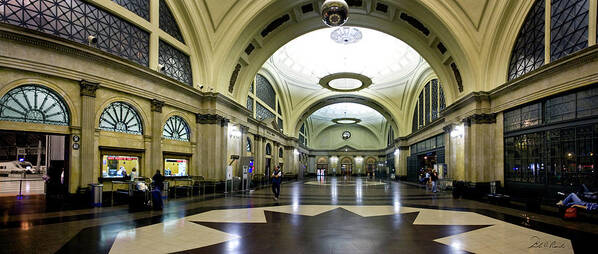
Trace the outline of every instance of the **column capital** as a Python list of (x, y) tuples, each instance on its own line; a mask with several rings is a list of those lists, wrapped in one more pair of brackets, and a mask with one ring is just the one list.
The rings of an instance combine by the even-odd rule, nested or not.
[(217, 114), (203, 114), (197, 113), (196, 116), (196, 123), (201, 124), (218, 124), (218, 123), (222, 126), (229, 123), (229, 119), (226, 118)]
[(79, 81), (80, 89), (80, 94), (81, 96), (96, 97), (96, 91), (99, 87), (99, 83), (96, 83), (84, 80), (80, 80), (82, 81)]
[(488, 114), (483, 113), (481, 114), (475, 114), (468, 117), (463, 120), (463, 121), (468, 127), (472, 124), (491, 124), (496, 123), (496, 113), (492, 113)]
[(154, 112), (162, 113), (162, 109), (165, 103), (162, 101), (156, 99), (152, 99), (151, 104), (151, 111)]
[(453, 127), (453, 124), (449, 124), (443, 127), (443, 131), (446, 133), (450, 133)]
[(401, 150), (409, 150), (410, 146), (398, 146), (398, 149)]

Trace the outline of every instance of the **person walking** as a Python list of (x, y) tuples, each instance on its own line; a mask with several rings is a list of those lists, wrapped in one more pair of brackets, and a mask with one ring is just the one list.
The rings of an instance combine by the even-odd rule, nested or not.
[(130, 179), (131, 181), (135, 181), (135, 178), (138, 178), (139, 176), (136, 170), (136, 168), (133, 168), (131, 173), (130, 175)]
[(272, 190), (274, 194), (274, 200), (278, 200), (278, 198), (280, 194), (280, 185), (282, 181), (282, 173), (279, 166), (275, 166), (275, 168), (271, 176), (272, 180)]
[(437, 192), (437, 187), (438, 175), (436, 171), (437, 170), (433, 170), (431, 176), (430, 175), (431, 179), (432, 187), (432, 192), (435, 193)]

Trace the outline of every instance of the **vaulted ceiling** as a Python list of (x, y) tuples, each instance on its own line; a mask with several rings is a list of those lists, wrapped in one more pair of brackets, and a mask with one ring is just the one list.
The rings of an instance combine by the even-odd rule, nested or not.
[[(385, 0), (364, 0), (350, 9), (351, 17), (348, 26), (373, 29), (398, 39), (422, 56), (417, 66), (406, 64), (396, 71), (397, 75), (381, 78), (388, 86), (373, 87), (354, 93), (367, 100), (377, 103), (390, 114), (399, 135), (407, 135), (410, 130), (408, 122), (419, 86), (432, 77), (437, 77), (444, 84), (448, 104), (472, 91), (487, 91), (505, 82), (510, 51), (520, 26), (533, 1), (471, 0)], [(199, 0), (195, 1), (170, 1), (186, 35), (190, 38), (194, 60), (199, 61), (199, 82), (244, 104), (251, 78), (261, 69), (276, 73), (275, 67), (281, 67), (268, 59), (282, 49), (280, 56), (294, 53), (284, 45), (313, 31), (317, 32), (324, 27), (319, 17), (319, 7), (323, 1), (269, 0)], [(283, 105), (286, 129), (293, 135), (306, 112), (315, 104), (339, 93), (322, 93), (306, 88), (292, 89), (306, 83), (295, 82), (280, 75), (289, 72), (279, 72), (277, 83), (282, 84), (279, 89)], [(407, 80), (401, 79), (412, 67), (416, 75)], [(389, 51), (391, 58), (409, 51), (400, 51)], [(305, 69), (314, 68), (303, 63), (300, 73)], [(460, 78), (455, 77), (455, 69), (459, 70)], [(318, 54), (318, 47), (309, 53)], [(310, 84), (320, 76), (315, 75)]]

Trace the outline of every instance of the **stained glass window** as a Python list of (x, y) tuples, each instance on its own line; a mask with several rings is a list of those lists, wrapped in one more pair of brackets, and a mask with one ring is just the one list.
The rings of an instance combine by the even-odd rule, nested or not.
[(413, 114), (412, 128), (412, 132), (413, 132), (417, 131), (418, 127), (418, 105), (417, 103)]
[(181, 141), (190, 141), (190, 130), (189, 126), (186, 121), (182, 118), (178, 116), (171, 116), (166, 122), (164, 126), (163, 133), (163, 137), (169, 139)]
[(431, 90), (432, 95), (431, 98), (431, 107), (432, 105), (431, 112), (431, 119), (432, 121), (438, 118), (438, 80), (435, 79), (430, 82), (432, 83)]
[(424, 126), (424, 110), (423, 112), (424, 98), (423, 93), (420, 93), (419, 97), (418, 108), (418, 113), (419, 117), (418, 122), (418, 129)]
[(79, 0), (62, 1), (44, 0), (11, 1), (5, 0), (0, 0), (0, 22), (6, 23), (42, 32), (87, 45), (89, 36), (94, 36), (98, 39), (95, 47), (103, 51), (129, 60), (145, 66), (149, 65), (149, 33), (130, 23), (120, 18), (83, 1)]
[(253, 98), (252, 98), (248, 96), (246, 104), (247, 109), (253, 112), (253, 105), (254, 101)]
[(277, 120), (278, 128), (281, 130), (283, 130), (283, 120), (279, 118)]
[(519, 77), (542, 66), (544, 62), (544, 55), (545, 13), (545, 0), (536, 0), (536, 1), (529, 12), (520, 30), (512, 51), (509, 65), (508, 80), (511, 80)]
[(11, 90), (0, 99), (0, 120), (9, 121), (38, 123), (68, 126), (70, 121), (68, 108), (62, 98), (51, 90), (41, 86), (35, 85), (24, 85)]
[(425, 125), (427, 125), (430, 121), (430, 83), (427, 83), (424, 88), (424, 92), (425, 108)]
[(103, 130), (110, 131), (126, 133), (130, 134), (143, 135), (143, 128), (141, 119), (137, 111), (133, 107), (126, 103), (122, 102), (114, 102), (107, 106), (100, 117), (99, 128)]
[(246, 140), (246, 150), (247, 152), (251, 152), (252, 150), (252, 143), (250, 137), (247, 137)]
[(568, 95), (556, 97), (547, 100), (545, 104), (545, 122), (548, 123), (557, 122), (565, 120), (574, 119), (576, 110), (576, 99), (575, 94), (568, 94)]
[(270, 118), (275, 118), (275, 114), (269, 110), (265, 107), (260, 104), (262, 103), (256, 103), (256, 117), (258, 120), (262, 120)]
[(149, 0), (111, 0), (114, 2), (120, 5), (148, 21), (150, 20), (149, 9)]
[(588, 38), (589, 0), (552, 0), (551, 5), (551, 38), (550, 45), (551, 61), (553, 61), (587, 47), (588, 45)]
[(443, 86), (439, 84), (439, 112), (445, 109), (446, 108), (446, 104), (444, 92), (442, 87)]
[(265, 151), (266, 155), (271, 155), (272, 153), (272, 149), (270, 144), (268, 142), (266, 145)]
[(192, 85), (192, 73), (190, 60), (189, 56), (160, 39), (159, 44), (159, 64), (164, 65), (164, 74), (179, 81), (188, 85)]
[(276, 94), (272, 86), (268, 80), (263, 76), (259, 74), (256, 77), (256, 93), (257, 97), (273, 109), (275, 108), (276, 98)]
[(168, 6), (164, 0), (159, 0), (159, 28), (161, 29), (181, 42), (185, 43), (185, 42), (181, 33), (178, 25), (175, 19)]

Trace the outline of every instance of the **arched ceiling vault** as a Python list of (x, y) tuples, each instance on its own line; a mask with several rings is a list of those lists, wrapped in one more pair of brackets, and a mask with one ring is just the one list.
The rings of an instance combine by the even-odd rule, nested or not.
[[(377, 0), (364, 0), (364, 8), (351, 8), (351, 19), (347, 25), (375, 29), (397, 37), (417, 50), (429, 64), (436, 75), (444, 85), (448, 103), (472, 91), (488, 90), (501, 84), (504, 80), (509, 53), (522, 19), (529, 8), (529, 1), (457, 0), (411, 0), (407, 1), (389, 0), (381, 2), (389, 6), (387, 14), (376, 11)], [(193, 51), (197, 52), (201, 78), (195, 79), (223, 94), (232, 97), (243, 105), (250, 81), (264, 63), (276, 50), (289, 41), (305, 33), (323, 27), (318, 14), (322, 0), (303, 1), (289, 0), (254, 0), (250, 1), (226, 0), (170, 1), (170, 5), (175, 5), (175, 14), (184, 17), (185, 29), (191, 36), (194, 45), (190, 45)], [(430, 36), (425, 36), (419, 31), (399, 18), (401, 13), (405, 13), (417, 19), (430, 30)], [(285, 14), (290, 14), (290, 20), (263, 38), (259, 33), (271, 22)], [(456, 62), (462, 76), (464, 91), (459, 94), (453, 72), (448, 64)], [(242, 67), (236, 80), (233, 93), (228, 92), (229, 82), (236, 64), (241, 63)], [(411, 104), (401, 102), (397, 108), (388, 106), (395, 117), (408, 110), (403, 106)], [(312, 2), (315, 11), (303, 15), (300, 6)], [(366, 93), (359, 93), (385, 105), (385, 98), (377, 98)], [(438, 42), (442, 42), (447, 49), (447, 53), (441, 54), (437, 48)], [(250, 42), (255, 48), (249, 56), (244, 51)], [(290, 112), (297, 112), (298, 109), (286, 105), (282, 106)], [(408, 131), (400, 129), (396, 135), (405, 135)], [(418, 89), (416, 84), (408, 89)], [(313, 101), (323, 99), (314, 96)], [(406, 113), (401, 120), (410, 115)], [(409, 90), (406, 94), (414, 93)]]
[(319, 109), (337, 103), (355, 103), (367, 106), (377, 111), (385, 118), (388, 123), (395, 130), (399, 129), (397, 123), (394, 119), (396, 119), (390, 111), (378, 102), (370, 98), (352, 94), (338, 94), (336, 95), (323, 97), (309, 104), (303, 104), (304, 106), (297, 109), (295, 116), (289, 119), (292, 122), (287, 126), (291, 126), (293, 131), (291, 135), (297, 136), (302, 123), (306, 119)]

